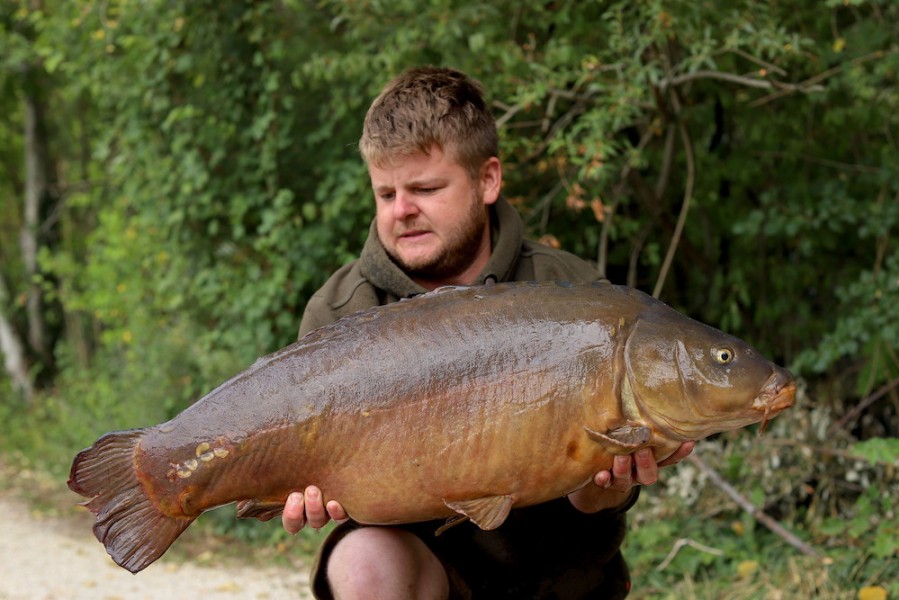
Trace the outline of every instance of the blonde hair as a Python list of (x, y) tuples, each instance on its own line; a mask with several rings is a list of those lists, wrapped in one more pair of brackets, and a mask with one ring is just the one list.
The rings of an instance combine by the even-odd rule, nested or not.
[(479, 82), (454, 69), (428, 66), (407, 70), (388, 83), (372, 104), (365, 118), (359, 148), (366, 163), (380, 167), (391, 166), (404, 157), (420, 152), (427, 154), (435, 145), (447, 153), (467, 171), (472, 180), (476, 180), (484, 162), (498, 154), (498, 138), (495, 122), (483, 96), (483, 89)]

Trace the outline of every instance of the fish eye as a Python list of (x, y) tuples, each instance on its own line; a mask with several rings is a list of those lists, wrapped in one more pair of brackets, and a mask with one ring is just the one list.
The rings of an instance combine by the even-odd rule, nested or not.
[(733, 361), (735, 354), (733, 350), (729, 348), (725, 347), (715, 348), (711, 351), (715, 360), (719, 364), (724, 365), (728, 364)]

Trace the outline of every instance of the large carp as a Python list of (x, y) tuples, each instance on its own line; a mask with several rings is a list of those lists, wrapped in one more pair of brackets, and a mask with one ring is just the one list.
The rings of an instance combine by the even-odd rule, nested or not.
[(93, 531), (117, 564), (135, 573), (156, 560), (203, 511), (238, 500), (238, 517), (270, 518), (280, 513), (289, 492), (319, 485), (326, 500), (337, 499), (353, 519), (367, 524), (386, 524), (465, 516), (485, 530), (501, 525), (511, 508), (536, 504), (566, 495), (587, 484), (598, 470), (610, 468), (613, 457), (649, 445), (658, 458), (670, 455), (682, 442), (768, 420), (794, 402), (793, 378), (739, 339), (690, 319), (635, 289), (605, 284), (523, 284), (441, 289), (410, 300), (363, 311), (312, 332), (290, 346), (260, 359), (168, 422), (152, 427), (106, 434), (73, 460), (68, 487), (91, 500), (84, 503), (97, 516)]

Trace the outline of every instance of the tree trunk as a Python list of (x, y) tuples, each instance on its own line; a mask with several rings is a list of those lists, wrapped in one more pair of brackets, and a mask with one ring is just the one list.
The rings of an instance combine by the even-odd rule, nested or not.
[(24, 136), (26, 175), (23, 220), (20, 242), (27, 285), (27, 298), (26, 307), (28, 323), (28, 341), (32, 350), (44, 360), (49, 361), (50, 357), (46, 341), (42, 291), (36, 279), (38, 272), (37, 256), (39, 245), (41, 205), (47, 196), (48, 180), (46, 130), (41, 88), (37, 74), (32, 71), (26, 74), (24, 90)]
[(30, 405), (33, 399), (33, 389), (28, 370), (27, 362), (21, 341), (8, 316), (8, 309), (9, 296), (5, 280), (0, 272), (0, 350), (4, 357), (4, 366), (12, 381), (15, 388), (23, 397), (26, 403)]

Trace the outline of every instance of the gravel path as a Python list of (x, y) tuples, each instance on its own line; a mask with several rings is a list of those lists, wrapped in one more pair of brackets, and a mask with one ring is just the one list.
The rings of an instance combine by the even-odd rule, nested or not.
[(167, 555), (135, 576), (114, 564), (91, 533), (92, 516), (85, 509), (35, 510), (14, 490), (0, 490), (0, 514), (4, 515), (0, 529), (0, 600), (138, 600), (149, 599), (170, 600), (175, 598), (287, 600), (310, 599), (306, 568), (283, 566), (242, 566), (234, 557), (219, 565), (202, 565), (217, 559), (212, 552), (201, 552), (191, 560)]

